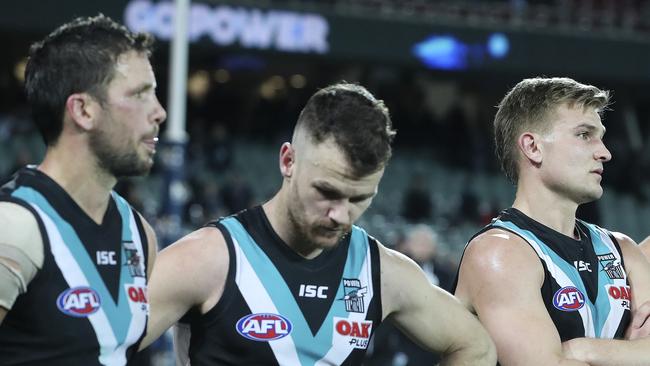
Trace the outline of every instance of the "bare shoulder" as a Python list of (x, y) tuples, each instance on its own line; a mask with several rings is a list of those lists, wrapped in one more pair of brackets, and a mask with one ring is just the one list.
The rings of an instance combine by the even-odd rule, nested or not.
[(4, 202), (0, 202), (0, 223), (2, 226), (3, 230), (0, 230), (0, 235), (7, 234), (17, 235), (26, 234), (25, 231), (38, 230), (38, 223), (33, 213), (26, 208), (16, 203), (3, 201)]
[(619, 232), (611, 232), (612, 235), (622, 247), (624, 245), (626, 246), (631, 245), (635, 247), (637, 246), (637, 243), (627, 235), (623, 233)]
[(398, 287), (403, 284), (405, 278), (413, 278), (413, 276), (425, 278), (419, 265), (406, 255), (395, 250), (388, 248), (380, 243), (378, 243), (381, 275), (382, 291), (391, 290), (393, 285)]
[[(493, 228), (482, 233), (470, 241), (463, 256), (459, 272), (458, 284), (455, 293), (465, 304), (473, 302), (473, 298), (486, 284), (508, 284), (515, 278), (526, 283), (535, 283), (542, 284), (544, 277), (543, 268), (535, 251), (518, 235), (503, 229)], [(518, 276), (513, 276), (514, 272)]]
[(649, 260), (650, 258), (650, 236), (647, 237), (639, 243), (639, 247), (640, 249)]
[[(426, 303), (432, 306), (440, 302), (442, 298), (446, 299), (452, 296), (438, 287), (431, 284), (420, 267), (411, 259), (407, 256), (395, 250), (386, 247), (380, 244), (379, 247), (380, 259), (382, 310), (385, 317), (397, 312), (403, 312), (418, 306), (422, 303)], [(424, 298), (427, 300), (419, 301), (420, 298)]]
[(228, 265), (228, 252), (225, 239), (219, 229), (211, 227), (204, 227), (193, 232), (180, 239), (176, 242), (162, 250), (159, 254), (159, 260), (172, 260), (182, 266), (189, 270), (196, 271), (210, 271), (222, 266), (220, 264)]
[[(621, 250), (621, 254), (624, 259), (626, 263), (626, 268), (632, 261), (636, 262), (645, 258), (643, 254), (650, 255), (650, 248), (646, 246), (639, 246), (635, 241), (625, 234), (618, 232), (611, 232), (612, 236), (616, 239), (616, 241), (619, 245)], [(646, 261), (644, 260), (644, 264)]]
[(538, 258), (533, 249), (519, 236), (506, 230), (495, 228), (486, 231), (470, 241), (465, 251), (462, 262), (461, 267), (471, 268), (475, 268), (481, 271), (485, 270), (493, 272), (509, 271), (521, 268), (528, 268), (532, 261), (537, 262)]
[(39, 268), (42, 264), (43, 260), (43, 247), (41, 234), (37, 219), (31, 211), (21, 205), (11, 202), (0, 202), (0, 233), (0, 243), (15, 246), (21, 250), (30, 257)]
[[(650, 279), (650, 275), (648, 259), (650, 256), (650, 249), (647, 244), (642, 245), (638, 245), (635, 241), (625, 234), (618, 232), (611, 232), (612, 236), (615, 238), (619, 245), (625, 266), (625, 270), (628, 276), (635, 286), (638, 289), (642, 282), (644, 287), (648, 286), (645, 282)], [(637, 278), (642, 280), (644, 281), (637, 281)]]
[(165, 278), (170, 281), (179, 281), (179, 286), (187, 289), (187, 295), (191, 297), (194, 304), (201, 304), (209, 307), (211, 300), (218, 299), (223, 289), (228, 270), (229, 260), (229, 255), (225, 239), (219, 230), (213, 227), (204, 227), (189, 234), (164, 249), (158, 254), (152, 278), (156, 283), (159, 278)]

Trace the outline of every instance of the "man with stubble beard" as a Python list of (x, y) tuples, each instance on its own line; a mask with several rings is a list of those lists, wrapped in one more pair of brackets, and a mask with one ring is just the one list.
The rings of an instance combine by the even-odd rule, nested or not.
[(152, 39), (147, 35), (133, 33), (103, 15), (90, 18), (79, 18), (61, 26), (31, 48), (25, 74), (27, 98), (32, 108), (34, 121), (47, 146), (46, 155), (39, 165), (22, 168), (0, 188), (0, 332), (0, 362), (4, 365), (125, 365), (136, 351), (145, 331), (148, 314), (146, 295), (147, 279), (156, 253), (156, 239), (152, 228), (125, 200), (112, 190), (119, 177), (147, 174), (152, 165), (159, 128), (167, 115), (155, 96), (156, 81), (149, 61)]
[(385, 247), (354, 223), (370, 205), (391, 154), (391, 144), (394, 133), (386, 107), (363, 87), (351, 84), (337, 84), (322, 89), (312, 96), (300, 115), (291, 142), (283, 143), (279, 153), (279, 165), (283, 180), (281, 188), (268, 202), (211, 223), (181, 239), (160, 253), (150, 287), (152, 317), (145, 345), (182, 317), (176, 343), (180, 365), (358, 365), (362, 363), (371, 335), (383, 320), (388, 319), (428, 350), (442, 353), (447, 365), (495, 365), (495, 354), (492, 342), (476, 319), (451, 295), (432, 285), (417, 265), (407, 257)]

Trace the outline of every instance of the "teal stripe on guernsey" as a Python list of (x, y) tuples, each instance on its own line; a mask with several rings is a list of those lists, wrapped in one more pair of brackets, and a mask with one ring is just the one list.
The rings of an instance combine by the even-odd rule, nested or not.
[[(131, 320), (131, 314), (128, 299), (120, 297), (119, 298), (117, 307), (111, 296), (87, 251), (71, 225), (61, 217), (55, 209), (50, 204), (45, 197), (35, 190), (27, 187), (21, 187), (13, 192), (12, 196), (19, 198), (36, 205), (50, 217), (55, 223), (66, 245), (69, 249), (82, 271), (91, 287), (98, 292), (101, 299), (101, 306), (108, 319), (118, 344), (124, 343), (128, 330), (129, 324)], [(128, 220), (122, 224), (128, 226)], [(125, 272), (124, 266), (120, 271)], [(119, 292), (124, 292), (122, 288)]]
[[(311, 332), (310, 328), (292, 294), (281, 275), (273, 263), (245, 229), (238, 220), (232, 216), (221, 221), (235, 239), (254, 269), (272, 301), (281, 314), (289, 319), (293, 324), (291, 336), (297, 348), (310, 351), (310, 353), (297, 353), (302, 366), (312, 365), (324, 357), (331, 348), (333, 327), (332, 322), (332, 317), (348, 317), (343, 302), (336, 300), (344, 297), (344, 288), (339, 284), (333, 304), (315, 337)], [(354, 225), (351, 235), (349, 250), (343, 274), (344, 278), (358, 278), (365, 258), (368, 246), (368, 241), (364, 231)]]
[[(611, 310), (609, 299), (606, 286), (603, 284), (612, 284), (615, 282), (608, 277), (605, 271), (599, 270), (598, 273), (598, 280), (599, 284), (598, 288), (598, 292), (596, 300), (596, 306), (598, 310), (596, 313), (595, 332), (597, 337), (603, 337), (602, 330)], [(603, 242), (600, 231), (596, 229), (593, 225), (587, 224), (594, 247), (595, 253), (598, 255), (606, 254), (612, 252), (609, 246)]]
[[(133, 238), (133, 235), (131, 231), (130, 220), (132, 212), (128, 203), (120, 196), (116, 192), (111, 192), (121, 217), (122, 227), (122, 243), (127, 242), (132, 242)], [(125, 284), (134, 282), (134, 279), (129, 270), (121, 270), (120, 277), (120, 285), (118, 295), (118, 304), (128, 303), (127, 294), (125, 290)], [(128, 264), (127, 261), (127, 257), (124, 246), (123, 244), (121, 247), (121, 269), (127, 268)], [(131, 321), (131, 313), (129, 310), (128, 314), (127, 329), (129, 324)]]
[[(497, 219), (493, 224), (495, 226), (500, 226), (508, 229), (536, 243), (546, 255), (548, 255), (556, 266), (569, 278), (573, 285), (581, 291), (584, 296), (585, 302), (590, 309), (592, 314), (597, 314), (596, 308), (587, 295), (587, 292), (583, 282), (577, 270), (572, 265), (562, 258), (533, 234), (532, 232), (523, 229), (510, 222), (505, 222)], [(603, 322), (598, 325), (598, 329), (602, 329)]]

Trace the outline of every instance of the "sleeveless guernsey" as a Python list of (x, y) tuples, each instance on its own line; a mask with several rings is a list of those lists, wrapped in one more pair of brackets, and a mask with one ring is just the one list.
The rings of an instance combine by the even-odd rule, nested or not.
[(138, 215), (123, 198), (113, 192), (102, 224), (98, 225), (83, 212), (66, 192), (45, 174), (31, 167), (20, 169), (0, 190), (0, 200), (13, 202), (30, 210), (37, 218), (43, 240), (44, 264), (28, 286), (27, 292), (19, 296), (0, 326), (0, 365), (125, 365), (144, 335), (148, 313), (146, 294), (147, 239)]
[(190, 331), (180, 337), (189, 338), (189, 359), (192, 365), (361, 365), (371, 334), (382, 320), (377, 242), (366, 234), (363, 229), (356, 227), (332, 250), (323, 252), (316, 258), (308, 260), (301, 257), (286, 246), (273, 230), (261, 207), (252, 208), (208, 225), (220, 229), (226, 240), (230, 258), (230, 265), (223, 295), (216, 306), (203, 315), (191, 312), (184, 318)]
[(557, 329), (562, 342), (575, 338), (582, 337), (613, 339), (623, 339), (625, 331), (630, 322), (630, 305), (631, 295), (619, 244), (609, 231), (592, 224), (576, 219), (576, 230), (580, 237), (578, 240), (565, 236), (528, 217), (514, 208), (505, 209), (495, 220), (474, 236), (493, 228), (497, 228), (512, 232), (520, 237), (530, 245), (539, 257), (544, 270), (544, 281), (540, 290), (546, 308)]

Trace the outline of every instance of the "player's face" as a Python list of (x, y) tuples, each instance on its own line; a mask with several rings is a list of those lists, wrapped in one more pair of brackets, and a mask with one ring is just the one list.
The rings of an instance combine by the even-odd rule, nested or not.
[(369, 206), (377, 191), (379, 182), (383, 174), (384, 168), (363, 177), (356, 177), (352, 174), (347, 158), (337, 145), (331, 139), (319, 144), (308, 143), (296, 153), (296, 164), (293, 177), (290, 182), (289, 218), (300, 239), (305, 240), (313, 246), (322, 249), (329, 249), (337, 245), (341, 238), (350, 232), (352, 224), (356, 221)]
[(600, 117), (593, 108), (571, 107), (564, 105), (558, 107), (551, 130), (542, 137), (543, 145), (542, 178), (550, 189), (579, 204), (589, 202), (600, 198), (603, 192), (601, 184), (604, 163), (611, 160), (611, 154), (602, 141), (605, 130)]
[(166, 118), (166, 113), (160, 104), (155, 94), (156, 81), (149, 61), (146, 55), (131, 51), (120, 56), (115, 67), (115, 76), (107, 86), (106, 99), (101, 110), (100, 121), (97, 129), (92, 132), (90, 139), (91, 147), (97, 158), (100, 167), (116, 177), (140, 175), (148, 173), (153, 164), (153, 157), (155, 153), (158, 133), (160, 125)]

